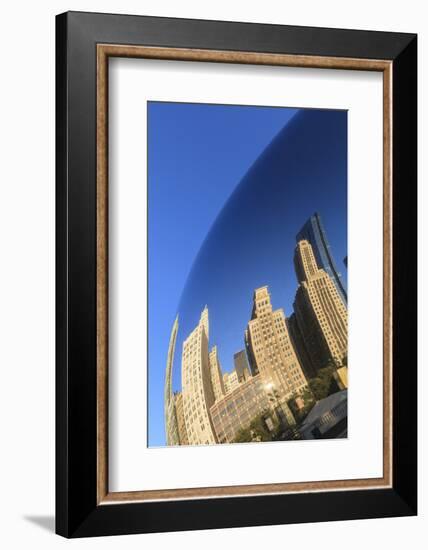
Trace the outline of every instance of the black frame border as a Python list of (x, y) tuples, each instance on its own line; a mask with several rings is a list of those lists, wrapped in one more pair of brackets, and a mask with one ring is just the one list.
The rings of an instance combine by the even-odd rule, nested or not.
[[(66, 537), (76, 537), (312, 522), (415, 515), (417, 511), (417, 146), (417, 36), (413, 34), (271, 25), (75, 12), (67, 12), (56, 17), (56, 533)], [(96, 276), (96, 43), (239, 51), (384, 60), (393, 61), (393, 190), (392, 194), (393, 222), (393, 362), (393, 486), (389, 489), (370, 489), (288, 494), (97, 505)]]

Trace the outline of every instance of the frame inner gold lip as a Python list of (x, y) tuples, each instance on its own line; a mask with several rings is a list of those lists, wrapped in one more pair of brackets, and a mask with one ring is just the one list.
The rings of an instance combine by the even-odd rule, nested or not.
[[(117, 44), (97, 44), (97, 51), (97, 268), (97, 504), (162, 500), (180, 500), (194, 498), (216, 498), (302, 492), (367, 489), (391, 487), (392, 481), (392, 221), (392, 61), (381, 60), (247, 52), (121, 45)], [(120, 57), (281, 66), (292, 67), (374, 71), (383, 72), (383, 302), (383, 478), (264, 484), (233, 486), (117, 492), (109, 492), (108, 487), (108, 61), (109, 57)]]

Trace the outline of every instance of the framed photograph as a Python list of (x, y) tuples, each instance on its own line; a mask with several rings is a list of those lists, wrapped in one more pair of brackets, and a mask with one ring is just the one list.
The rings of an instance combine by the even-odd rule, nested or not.
[(416, 262), (416, 35), (408, 34), (68, 12), (57, 16), (57, 303), (56, 516), (58, 535), (74, 537), (414, 515), (417, 509)]

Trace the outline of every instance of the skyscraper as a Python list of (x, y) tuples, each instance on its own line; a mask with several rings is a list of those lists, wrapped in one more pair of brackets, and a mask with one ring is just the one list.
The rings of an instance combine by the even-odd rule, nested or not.
[(215, 401), (220, 399), (225, 395), (225, 390), (223, 381), (223, 377), (219, 360), (217, 350), (217, 346), (214, 346), (211, 351), (209, 355), (210, 371), (211, 380), (214, 396)]
[(179, 438), (174, 396), (172, 390), (172, 373), (174, 358), (176, 341), (178, 329), (178, 314), (173, 325), (169, 343), (164, 390), (164, 408), (165, 428), (167, 445), (176, 445), (180, 444)]
[(306, 240), (311, 244), (318, 268), (324, 270), (330, 277), (333, 281), (340, 296), (345, 305), (347, 304), (347, 294), (345, 286), (340, 273), (337, 269), (327, 237), (325, 230), (322, 223), (320, 215), (316, 212), (309, 218), (296, 236), (296, 242)]
[(347, 354), (347, 310), (332, 279), (324, 270), (318, 267), (311, 244), (306, 240), (300, 240), (296, 246), (294, 260), (296, 273), (299, 284), (296, 294), (294, 305), (294, 309), (299, 330), (302, 335), (306, 349), (310, 357), (312, 365), (317, 369), (326, 365), (330, 359), (340, 364)]
[(250, 335), (247, 327), (244, 332), (244, 336), (245, 348), (247, 353), (247, 357), (249, 364), (252, 376), (254, 376), (258, 374), (258, 370), (253, 354), (251, 350), (250, 341)]
[(287, 318), (287, 325), (292, 342), (302, 368), (307, 379), (315, 377), (317, 373), (316, 366), (312, 362), (311, 358), (306, 348), (304, 339), (297, 320), (296, 314), (294, 313)]
[(239, 386), (239, 382), (238, 375), (235, 369), (234, 368), (231, 372), (227, 372), (223, 374), (223, 380), (225, 392), (225, 394), (229, 394), (230, 393)]
[(183, 407), (183, 399), (182, 392), (177, 392), (174, 394), (177, 425), (178, 431), (179, 445), (187, 445), (189, 444), (185, 422)]
[(183, 343), (182, 360), (182, 383), (183, 409), (189, 445), (208, 444), (216, 443), (216, 436), (211, 421), (209, 410), (215, 399), (211, 379), (211, 373), (208, 349), (209, 329), (208, 308), (204, 307), (198, 324)]
[(271, 392), (278, 404), (285, 403), (294, 392), (298, 393), (306, 386), (307, 382), (289, 336), (283, 309), (273, 310), (267, 286), (256, 289), (254, 294), (252, 315), (248, 325), (247, 334), (248, 344), (252, 359), (256, 365), (266, 391)]
[(234, 354), (234, 360), (235, 370), (237, 374), (239, 382), (245, 381), (251, 376), (246, 353), (245, 350), (240, 350)]

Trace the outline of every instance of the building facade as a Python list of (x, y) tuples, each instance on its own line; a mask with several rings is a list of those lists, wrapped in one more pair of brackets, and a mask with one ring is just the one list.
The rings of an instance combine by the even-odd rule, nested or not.
[(211, 380), (214, 396), (215, 401), (217, 401), (223, 397), (225, 393), (224, 383), (223, 382), (223, 377), (217, 351), (217, 346), (214, 346), (211, 351), (209, 355), (210, 371)]
[(288, 317), (286, 321), (290, 336), (295, 350), (304, 373), (307, 379), (315, 377), (317, 373), (316, 365), (314, 365), (306, 348), (304, 339), (297, 320), (296, 314), (294, 313)]
[(182, 392), (176, 392), (174, 396), (175, 400), (175, 405), (177, 424), (179, 445), (188, 445), (189, 441), (187, 435), (187, 431), (185, 423), (184, 413), (183, 406), (183, 397)]
[(250, 369), (252, 376), (254, 376), (258, 374), (258, 369), (253, 354), (251, 350), (250, 339), (250, 334), (248, 328), (246, 328), (244, 332), (244, 337), (245, 347), (247, 354), (247, 358), (249, 363)]
[(172, 389), (172, 374), (178, 328), (178, 315), (174, 322), (170, 338), (169, 346), (168, 350), (166, 370), (164, 390), (164, 414), (166, 438), (167, 445), (180, 445), (176, 413), (175, 401)]
[(311, 244), (306, 240), (300, 240), (296, 247), (294, 259), (296, 273), (299, 284), (296, 294), (294, 305), (294, 309), (298, 326), (312, 363), (316, 370), (325, 366), (330, 360), (340, 365), (347, 354), (347, 309), (331, 277), (322, 269), (318, 268)]
[(213, 405), (210, 410), (214, 427), (219, 443), (229, 443), (233, 442), (239, 431), (248, 427), (253, 419), (265, 412), (270, 410), (270, 402), (267, 394), (264, 388), (264, 382), (259, 374), (238, 385), (231, 391)]
[(235, 370), (237, 374), (238, 380), (240, 383), (247, 380), (251, 375), (246, 353), (245, 350), (240, 350), (234, 354), (234, 360)]
[(208, 349), (209, 327), (208, 309), (206, 306), (202, 313), (198, 324), (183, 343), (182, 358), (182, 380), (183, 410), (188, 441), (190, 445), (209, 444), (215, 444), (217, 440), (212, 424), (209, 410), (215, 400), (211, 380), (211, 373)]
[(337, 392), (316, 403), (315, 405), (299, 428), (302, 439), (324, 439), (347, 438), (347, 432), (348, 408), (347, 389)]
[(345, 285), (341, 275), (336, 266), (328, 239), (319, 214), (315, 212), (307, 221), (296, 236), (296, 242), (306, 240), (311, 244), (318, 268), (324, 270), (330, 277), (335, 285), (340, 297), (346, 306), (347, 302), (347, 293)]
[(334, 377), (338, 387), (341, 391), (348, 388), (348, 369), (345, 365), (335, 371), (333, 374)]
[(289, 335), (284, 313), (282, 309), (273, 310), (267, 286), (254, 290), (252, 317), (248, 324), (247, 333), (248, 345), (252, 360), (257, 365), (257, 370), (264, 385), (272, 394), (275, 402), (274, 407), (282, 406), (294, 393), (300, 393), (308, 384), (298, 359)]
[(236, 370), (232, 370), (231, 372), (225, 373), (223, 375), (224, 386), (225, 390), (225, 394), (229, 394), (230, 393), (239, 386), (240, 382)]

